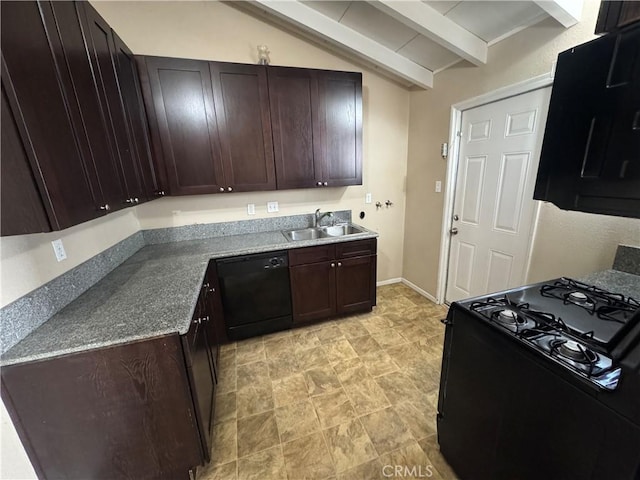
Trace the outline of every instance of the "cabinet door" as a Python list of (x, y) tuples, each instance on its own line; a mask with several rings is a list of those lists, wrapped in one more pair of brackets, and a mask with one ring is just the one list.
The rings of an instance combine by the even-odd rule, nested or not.
[(132, 143), (132, 153), (139, 171), (142, 191), (140, 201), (144, 199), (149, 200), (157, 197), (159, 190), (152, 158), (147, 124), (140, 87), (139, 78), (136, 62), (133, 54), (123, 41), (112, 31), (115, 48), (115, 57), (119, 84)]
[(326, 262), (290, 267), (290, 276), (294, 324), (300, 324), (329, 317), (336, 313), (336, 261)]
[(28, 139), (29, 148), (27, 152), (53, 229), (62, 229), (101, 216), (87, 169), (80, 152), (73, 128), (66, 99), (59, 83), (57, 69), (41, 19), (39, 7), (35, 2), (14, 2), (4, 1), (0, 3), (1, 13), (1, 41), (3, 61), (3, 78), (9, 101), (19, 127), (22, 138)]
[(17, 235), (49, 231), (50, 229), (42, 201), (36, 185), (14, 116), (10, 109), (3, 82), (2, 86), (1, 113), (1, 137), (0, 144), (1, 152), (2, 172), (0, 176), (0, 205), (1, 209), (0, 216), (1, 225), (0, 230), (1, 235)]
[(218, 130), (212, 95), (211, 77), (208, 62), (201, 61), (154, 57), (145, 57), (151, 98), (145, 98), (145, 102), (150, 102), (156, 115), (158, 132), (171, 195), (203, 194), (225, 191)]
[(617, 31), (618, 29), (636, 22), (640, 21), (640, 2), (630, 0), (626, 1), (616, 0), (602, 0), (597, 20), (595, 34)]
[(276, 184), (266, 70), (264, 66), (211, 62), (210, 67), (213, 87), (215, 110), (219, 128), (224, 177), (228, 191), (244, 191), (275, 190)]
[(219, 347), (224, 338), (224, 327), (222, 306), (215, 263), (212, 260), (209, 264), (202, 287), (202, 294), (204, 298), (204, 314), (203, 316), (206, 320), (205, 328), (210, 350), (211, 365), (216, 383), (219, 381), (219, 368), (218, 364), (219, 352)]
[(336, 278), (337, 313), (342, 314), (371, 309), (375, 302), (372, 294), (375, 290), (375, 256), (360, 257), (352, 258), (337, 261)]
[(129, 129), (126, 119), (115, 66), (115, 48), (110, 26), (100, 16), (88, 2), (76, 2), (76, 6), (80, 18), (84, 26), (85, 40), (89, 50), (89, 56), (93, 65), (96, 83), (103, 110), (108, 126), (108, 131), (111, 135), (111, 143), (119, 161), (125, 193), (122, 203), (128, 205), (135, 203), (135, 198), (143, 197), (143, 193), (131, 141)]
[(321, 140), (314, 130), (314, 125), (318, 125), (318, 87), (317, 74), (315, 70), (282, 67), (268, 67), (269, 92), (277, 184), (278, 189), (316, 187), (321, 180), (321, 171), (319, 163), (321, 156)]
[(318, 71), (319, 109), (319, 124), (316, 130), (319, 134), (322, 146), (321, 155), (321, 177), (323, 185), (331, 187), (362, 184), (362, 77), (361, 73), (324, 71)]
[(213, 422), (213, 413), (215, 385), (215, 381), (211, 366), (210, 351), (206, 329), (206, 322), (202, 322), (203, 307), (201, 295), (190, 329), (183, 339), (186, 354), (187, 366), (199, 428), (201, 439), (206, 460), (210, 460), (211, 440), (211, 429)]
[(92, 173), (90, 177), (95, 194), (101, 204), (109, 207), (109, 211), (114, 211), (127, 206), (123, 201), (127, 196), (122, 181), (117, 152), (113, 149), (108, 132), (108, 121), (99, 98), (94, 73), (85, 44), (77, 11), (73, 2), (39, 2), (52, 50), (58, 65), (61, 80), (69, 105), (69, 111), (76, 130), (79, 146), (88, 168)]

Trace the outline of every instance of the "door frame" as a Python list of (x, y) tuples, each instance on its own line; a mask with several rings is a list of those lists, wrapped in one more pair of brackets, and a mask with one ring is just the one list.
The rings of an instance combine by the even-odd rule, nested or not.
[[(449, 267), (450, 236), (449, 231), (451, 227), (455, 195), (455, 188), (459, 161), (460, 143), (459, 133), (462, 127), (462, 115), (464, 111), (547, 87), (553, 84), (554, 69), (549, 73), (543, 74), (517, 83), (506, 86), (455, 104), (451, 105), (449, 148), (444, 193), (444, 201), (441, 236), (441, 241), (436, 298), (438, 304), (445, 303), (446, 286)], [(538, 202), (532, 219), (533, 223), (532, 233), (527, 254), (525, 273), (527, 279), (529, 272), (532, 248), (537, 226), (540, 207)]]

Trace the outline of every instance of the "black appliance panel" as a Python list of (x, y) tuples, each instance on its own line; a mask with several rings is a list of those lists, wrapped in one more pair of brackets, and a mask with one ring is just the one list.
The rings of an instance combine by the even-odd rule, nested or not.
[(280, 251), (218, 260), (216, 263), (219, 280), (226, 327), (229, 338), (234, 340), (271, 332), (288, 328), (292, 326), (292, 310), (287, 252)]

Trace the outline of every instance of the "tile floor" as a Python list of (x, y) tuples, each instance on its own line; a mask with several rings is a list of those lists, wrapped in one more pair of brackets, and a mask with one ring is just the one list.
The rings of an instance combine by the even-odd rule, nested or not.
[(439, 320), (446, 315), (446, 308), (432, 303), (404, 285), (396, 284), (378, 288), (378, 305), (372, 313), (352, 316), (311, 326), (251, 339), (225, 346), (220, 353), (220, 381), (217, 387), (212, 462), (198, 473), (198, 479), (340, 479), (415, 478), (449, 479), (455, 476), (440, 454), (436, 438), (436, 410), (444, 327)]

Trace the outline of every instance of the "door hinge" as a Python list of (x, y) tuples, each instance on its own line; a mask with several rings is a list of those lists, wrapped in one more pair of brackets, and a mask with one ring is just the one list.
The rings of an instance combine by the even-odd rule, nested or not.
[(456, 134), (457, 137), (462, 137), (462, 131), (458, 131)]

